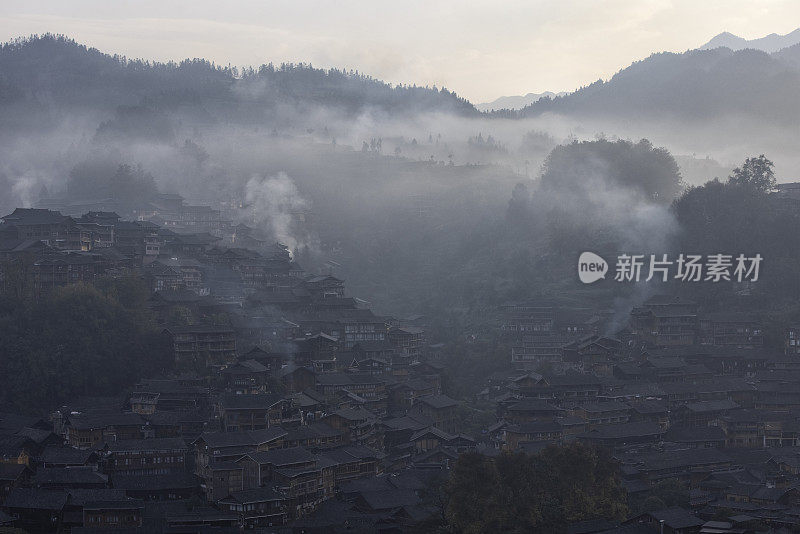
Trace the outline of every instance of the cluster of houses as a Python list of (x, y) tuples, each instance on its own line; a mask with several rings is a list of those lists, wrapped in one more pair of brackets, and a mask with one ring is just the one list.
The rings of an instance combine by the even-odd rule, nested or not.
[(610, 311), (564, 309), (544, 301), (509, 304), (503, 307), (500, 329), (511, 346), (512, 369), (491, 375), (479, 397), (496, 410), (498, 422), (487, 430), (493, 449), (534, 453), (549, 445), (578, 441), (610, 449), (621, 466), (621, 477), (631, 502), (639, 503), (656, 496), (665, 483), (678, 484), (686, 490), (686, 500), (680, 508), (648, 509), (617, 526), (595, 521), (576, 526), (576, 532), (779, 532), (800, 531), (800, 358), (797, 327), (784, 330), (783, 347), (765, 343), (764, 324), (752, 313), (705, 313), (693, 302), (673, 296), (656, 296), (633, 308), (627, 321), (611, 335), (617, 317)]
[(17, 210), (1, 219), (0, 260), (3, 283), (14, 284), (26, 279), (36, 296), (57, 287), (106, 276), (139, 275), (152, 291), (148, 304), (172, 346), (172, 370), (163, 376), (147, 378), (114, 398), (81, 397), (41, 418), (0, 412), (0, 527), (11, 526), (34, 532), (224, 532), (258, 528), (270, 532), (323, 532), (355, 526), (362, 530), (401, 531), (434, 513), (421, 498), (428, 480), (465, 450), (476, 449), (476, 439), (459, 432), (460, 403), (444, 394), (439, 345), (428, 345), (425, 316), (398, 318), (380, 316), (345, 294), (344, 282), (334, 276), (306, 273), (291, 257), (287, 247), (260, 239), (257, 231), (239, 224), (235, 241), (212, 228), (179, 228), (146, 220), (127, 221), (114, 212), (96, 211), (73, 217), (43, 208)]
[[(761, 319), (745, 313), (704, 313), (695, 303), (675, 297), (652, 297), (620, 320), (618, 313), (592, 309), (569, 309), (539, 300), (503, 306), (499, 334), (511, 348), (507, 368), (487, 376), (483, 391), (462, 400), (450, 398), (441, 345), (431, 345), (425, 316), (398, 318), (378, 315), (347, 294), (341, 278), (304, 272), (284, 245), (270, 243), (253, 228), (220, 223), (220, 215), (165, 197), (159, 210), (143, 211), (136, 220), (125, 220), (112, 211), (92, 211), (72, 217), (44, 208), (15, 210), (0, 223), (0, 280), (6, 287), (25, 282), (36, 296), (57, 287), (107, 276), (136, 275), (147, 281), (151, 293), (149, 305), (171, 344), (173, 370), (163, 376), (147, 378), (115, 397), (79, 397), (42, 418), (0, 412), (0, 524), (33, 532), (234, 532), (248, 528), (269, 532), (404, 532), (436, 513), (426, 489), (466, 450), (494, 456), (504, 451), (534, 453), (549, 445), (576, 441), (608, 448), (618, 462), (633, 514), (625, 523), (590, 521), (573, 525), (570, 532), (687, 532), (743, 533), (800, 529), (800, 329), (788, 328), (783, 348), (767, 344)], [(686, 490), (682, 506), (651, 506), (666, 482)], [(475, 413), (491, 424), (476, 428)]]
[(0, 525), (13, 526), (32, 532), (98, 532), (99, 528), (141, 532), (221, 532), (260, 528), (267, 532), (324, 532), (353, 523), (368, 530), (402, 531), (432, 513), (421, 498), (428, 479), (453, 462), (461, 451), (474, 449), (477, 441), (458, 432), (458, 402), (441, 393), (441, 367), (423, 362), (413, 362), (400, 378), (380, 369), (316, 372), (309, 367), (288, 365), (277, 369), (268, 368), (275, 356), (258, 348), (207, 377), (191, 374), (143, 380), (121, 396), (80, 398), (42, 418), (0, 412)]

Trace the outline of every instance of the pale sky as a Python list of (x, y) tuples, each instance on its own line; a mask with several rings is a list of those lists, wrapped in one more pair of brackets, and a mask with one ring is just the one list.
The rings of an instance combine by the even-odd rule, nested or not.
[(256, 66), (269, 62), (311, 62), (314, 66), (353, 68), (389, 82), (445, 86), (477, 103), (503, 96), (533, 92), (573, 90), (600, 78), (607, 78), (620, 69), (657, 51), (682, 51), (698, 47), (723, 30), (751, 39), (771, 33), (785, 34), (800, 26), (800, 0), (448, 0), (364, 1), (172, 0), (72, 0), (68, 1), (2, 0), (0, 7), (0, 41), (36, 33), (60, 33), (105, 52), (161, 61), (201, 57), (223, 64)]

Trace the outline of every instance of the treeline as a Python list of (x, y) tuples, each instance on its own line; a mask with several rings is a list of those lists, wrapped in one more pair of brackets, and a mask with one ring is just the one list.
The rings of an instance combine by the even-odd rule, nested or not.
[(503, 453), (494, 458), (475, 453), (464, 453), (457, 459), (446, 480), (434, 480), (427, 494), (428, 505), (439, 512), (420, 527), (420, 532), (456, 532), (471, 534), (502, 532), (507, 533), (551, 533), (566, 532), (570, 523), (591, 519), (622, 520), (627, 514), (626, 494), (618, 474), (618, 465), (606, 452), (584, 445), (574, 443), (566, 446), (549, 446), (539, 453), (534, 455)]
[(42, 413), (79, 396), (117, 395), (140, 378), (171, 367), (172, 363), (170, 343), (155, 326), (146, 304), (150, 292), (139, 278), (127, 277), (116, 279), (101, 279), (94, 285), (79, 284), (56, 289), (38, 299), (26, 295), (0, 294), (0, 405), (5, 409), (33, 413)]
[[(126, 163), (118, 163), (109, 159), (90, 159), (76, 165), (71, 171), (66, 182), (65, 197), (72, 200), (109, 198), (115, 200), (124, 214), (135, 208), (139, 208), (155, 198), (159, 191), (153, 176), (139, 165), (134, 166)], [(43, 191), (43, 197), (48, 192)]]
[[(614, 283), (613, 275), (587, 289), (575, 280), (574, 264), (581, 251), (590, 250), (612, 259), (621, 254), (667, 254), (674, 259), (679, 253), (700, 255), (721, 254), (752, 257), (759, 253), (763, 258), (757, 282), (751, 284), (721, 283), (683, 283), (673, 280), (648, 289), (662, 293), (685, 293), (709, 310), (753, 309), (799, 318), (800, 278), (795, 274), (800, 257), (800, 201), (777, 192), (772, 162), (764, 155), (748, 158), (727, 177), (712, 179), (702, 186), (685, 187), (673, 156), (643, 140), (639, 142), (597, 140), (573, 143), (555, 148), (546, 160), (538, 186), (519, 184), (512, 193), (507, 212), (506, 226), (492, 247), (505, 262), (518, 262), (513, 276), (527, 285), (518, 298), (546, 295), (602, 302), (604, 298), (632, 296), (642, 289), (639, 285)], [(634, 300), (621, 302), (633, 306)]]
[(237, 105), (249, 106), (253, 101), (272, 106), (283, 104), (317, 104), (353, 113), (373, 106), (386, 112), (441, 111), (478, 116), (477, 110), (468, 101), (445, 89), (402, 85), (395, 86), (352, 71), (313, 68), (310, 64), (283, 64), (276, 68), (271, 62), (256, 69), (220, 66), (203, 59), (189, 59), (179, 62), (161, 63), (108, 55), (61, 35), (46, 34), (13, 40), (0, 46), (0, 104), (23, 103), (39, 106), (54, 104), (62, 106), (80, 105), (97, 109), (138, 104), (156, 109), (186, 106), (216, 110), (221, 106), (229, 108), (225, 115), (238, 117)]
[(232, 80), (232, 70), (201, 59), (187, 59), (179, 63), (163, 63), (128, 59), (119, 55), (112, 56), (80, 44), (62, 35), (46, 34), (17, 39), (0, 46), (0, 70), (4, 97), (0, 97), (0, 103), (20, 102), (48, 106), (84, 105), (99, 110), (137, 101), (144, 96), (175, 93), (203, 94), (209, 96), (226, 92)]
[(800, 108), (795, 105), (795, 96), (800, 90), (800, 47), (796, 46), (771, 55), (761, 51), (749, 49), (734, 52), (726, 48), (707, 50), (693, 50), (681, 54), (664, 52), (655, 54), (620, 71), (607, 81), (599, 80), (570, 94), (553, 98), (545, 97), (521, 110), (516, 116), (529, 117), (549, 113), (572, 115), (630, 118), (638, 121), (655, 118), (686, 119), (691, 120), (715, 118), (723, 119), (732, 115), (756, 116), (761, 123), (793, 125), (800, 119)]
[(678, 241), (681, 252), (706, 254), (717, 253), (752, 256), (759, 253), (763, 258), (758, 281), (750, 286), (737, 287), (732, 292), (730, 284), (703, 284), (695, 288), (694, 297), (710, 307), (725, 309), (745, 301), (750, 305), (785, 312), (793, 316), (795, 320), (800, 319), (800, 308), (795, 304), (800, 297), (800, 278), (796, 275), (800, 255), (800, 202), (774, 193), (776, 182), (771, 161), (762, 155), (757, 157), (749, 158), (726, 179), (714, 179), (701, 186), (687, 189), (673, 204), (672, 209), (681, 226)]
[[(435, 229), (433, 244), (450, 243), (447, 258), (418, 273), (435, 282), (423, 294), (410, 291), (396, 297), (397, 302), (413, 298), (436, 321), (439, 331), (478, 335), (483, 343), (492, 339), (480, 326), (492, 321), (491, 314), (502, 303), (533, 298), (559, 302), (564, 306), (608, 308), (612, 305), (622, 328), (632, 307), (642, 302), (644, 293), (686, 294), (709, 310), (758, 310), (769, 315), (771, 324), (780, 325), (800, 319), (800, 279), (795, 272), (800, 259), (800, 202), (774, 192), (775, 178), (771, 161), (764, 156), (750, 158), (729, 176), (714, 179), (700, 187), (686, 187), (672, 155), (646, 141), (600, 140), (559, 145), (548, 157), (538, 180), (519, 183), (512, 191), (504, 219), (495, 220), (483, 214), (478, 222), (461, 226), (443, 226), (441, 241)], [(678, 254), (720, 254), (753, 256), (760, 253), (763, 258), (758, 281), (753, 284), (686, 282), (615, 283), (613, 264), (608, 277), (588, 287), (577, 281), (576, 262), (581, 252), (591, 250), (612, 261), (620, 254), (667, 254), (674, 260)], [(419, 238), (410, 243), (397, 239), (391, 252), (397, 270), (412, 263), (414, 256), (437, 253), (435, 246), (426, 247), (426, 239)], [(457, 220), (457, 213), (447, 212), (445, 219)]]
[(438, 265), (432, 276), (437, 282), (421, 300), (441, 308), (428, 311), (432, 317), (449, 317), (454, 309), (464, 309), (463, 322), (473, 325), (484, 324), (487, 316), (501, 304), (531, 298), (543, 298), (576, 307), (587, 307), (593, 303), (606, 308), (615, 296), (622, 296), (626, 288), (611, 281), (587, 288), (578, 282), (575, 269), (578, 255), (587, 249), (610, 257), (622, 250), (652, 252), (671, 246), (677, 225), (670, 211), (670, 204), (683, 187), (679, 169), (669, 152), (644, 140), (637, 142), (599, 139), (558, 146), (548, 156), (538, 179), (518, 183), (511, 193), (505, 212), (495, 219), (485, 216), (474, 225), (448, 229), (452, 233), (445, 239), (457, 241), (448, 261)]
[(445, 88), (410, 85), (393, 85), (352, 70), (314, 68), (308, 63), (284, 63), (277, 67), (270, 63), (262, 66), (257, 70), (251, 69), (243, 70), (241, 82), (246, 88), (266, 83), (266, 90), (259, 96), (266, 99), (277, 97), (284, 101), (289, 100), (297, 104), (321, 104), (353, 112), (372, 107), (389, 112), (404, 113), (413, 113), (425, 111), (439, 111), (465, 115), (478, 115), (477, 111), (470, 102)]

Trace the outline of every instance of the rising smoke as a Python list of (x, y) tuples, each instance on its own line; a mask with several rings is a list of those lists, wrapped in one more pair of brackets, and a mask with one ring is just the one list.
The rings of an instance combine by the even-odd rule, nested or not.
[(301, 196), (293, 180), (285, 173), (281, 172), (276, 175), (266, 177), (260, 176), (252, 176), (245, 185), (245, 200), (250, 220), (256, 226), (274, 237), (277, 241), (287, 245), (290, 251), (295, 251), (301, 248), (311, 248), (315, 245), (314, 241), (301, 226), (302, 221), (311, 206), (311, 202)]

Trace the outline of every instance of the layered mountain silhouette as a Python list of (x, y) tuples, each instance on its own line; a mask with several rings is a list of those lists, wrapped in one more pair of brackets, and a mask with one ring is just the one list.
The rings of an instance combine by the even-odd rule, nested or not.
[(160, 63), (108, 55), (59, 35), (46, 35), (12, 41), (0, 46), (0, 105), (19, 104), (55, 110), (73, 105), (88, 106), (96, 108), (139, 105), (170, 107), (189, 105), (209, 109), (234, 108), (238, 105), (252, 106), (256, 102), (262, 110), (283, 105), (316, 105), (338, 109), (346, 113), (356, 113), (371, 107), (384, 112), (437, 111), (468, 115), (478, 113), (471, 103), (446, 89), (402, 85), (394, 86), (355, 71), (315, 68), (308, 64), (265, 64), (256, 69), (250, 68), (242, 72), (230, 67), (221, 67), (202, 59), (188, 59), (178, 63)]
[(546, 97), (551, 98), (566, 95), (566, 92), (555, 93), (547, 91), (542, 93), (529, 93), (525, 95), (505, 96), (500, 97), (490, 102), (477, 104), (474, 106), (481, 111), (501, 110), (503, 109), (518, 110), (534, 103), (540, 99)]
[[(394, 86), (358, 72), (315, 68), (305, 64), (266, 65), (242, 72), (198, 59), (174, 63), (157, 63), (108, 55), (60, 36), (48, 35), (10, 42), (0, 46), (0, 117), (13, 126), (32, 124), (68, 109), (96, 110), (108, 117), (111, 111), (120, 125), (146, 123), (143, 132), (158, 131), (167, 136), (167, 128), (159, 126), (162, 113), (177, 109), (198, 121), (224, 120), (257, 123), (274, 116), (288, 105), (301, 109), (320, 105), (349, 115), (371, 110), (392, 114), (439, 112), (475, 117), (479, 112), (470, 102), (445, 89), (411, 86)], [(615, 117), (632, 120), (643, 119), (701, 120), (732, 115), (754, 116), (761, 121), (796, 124), (800, 119), (800, 106), (795, 105), (800, 91), (800, 43), (772, 53), (748, 48), (737, 50), (723, 47), (679, 53), (658, 53), (630, 65), (606, 81), (597, 81), (570, 94), (531, 94), (503, 99), (487, 104), (490, 108), (514, 108), (528, 99), (534, 102), (507, 116), (527, 117), (550, 113), (566, 115)], [(104, 130), (114, 132), (113, 124)]]
[(657, 53), (622, 70), (606, 81), (599, 80), (570, 94), (554, 98), (543, 98), (520, 111), (521, 116), (534, 116), (549, 113), (567, 115), (617, 117), (632, 120), (639, 119), (704, 120), (727, 116), (751, 116), (763, 122), (790, 124), (800, 120), (800, 108), (797, 104), (797, 96), (800, 92), (800, 44), (771, 53), (747, 48), (735, 51), (724, 47), (705, 50), (694, 50), (683, 53)]
[(702, 50), (707, 50), (721, 47), (725, 47), (735, 51), (749, 48), (763, 51), (769, 53), (776, 52), (784, 48), (792, 46), (800, 43), (800, 28), (784, 35), (773, 33), (757, 39), (748, 40), (728, 32), (719, 33), (709, 41), (698, 48)]

